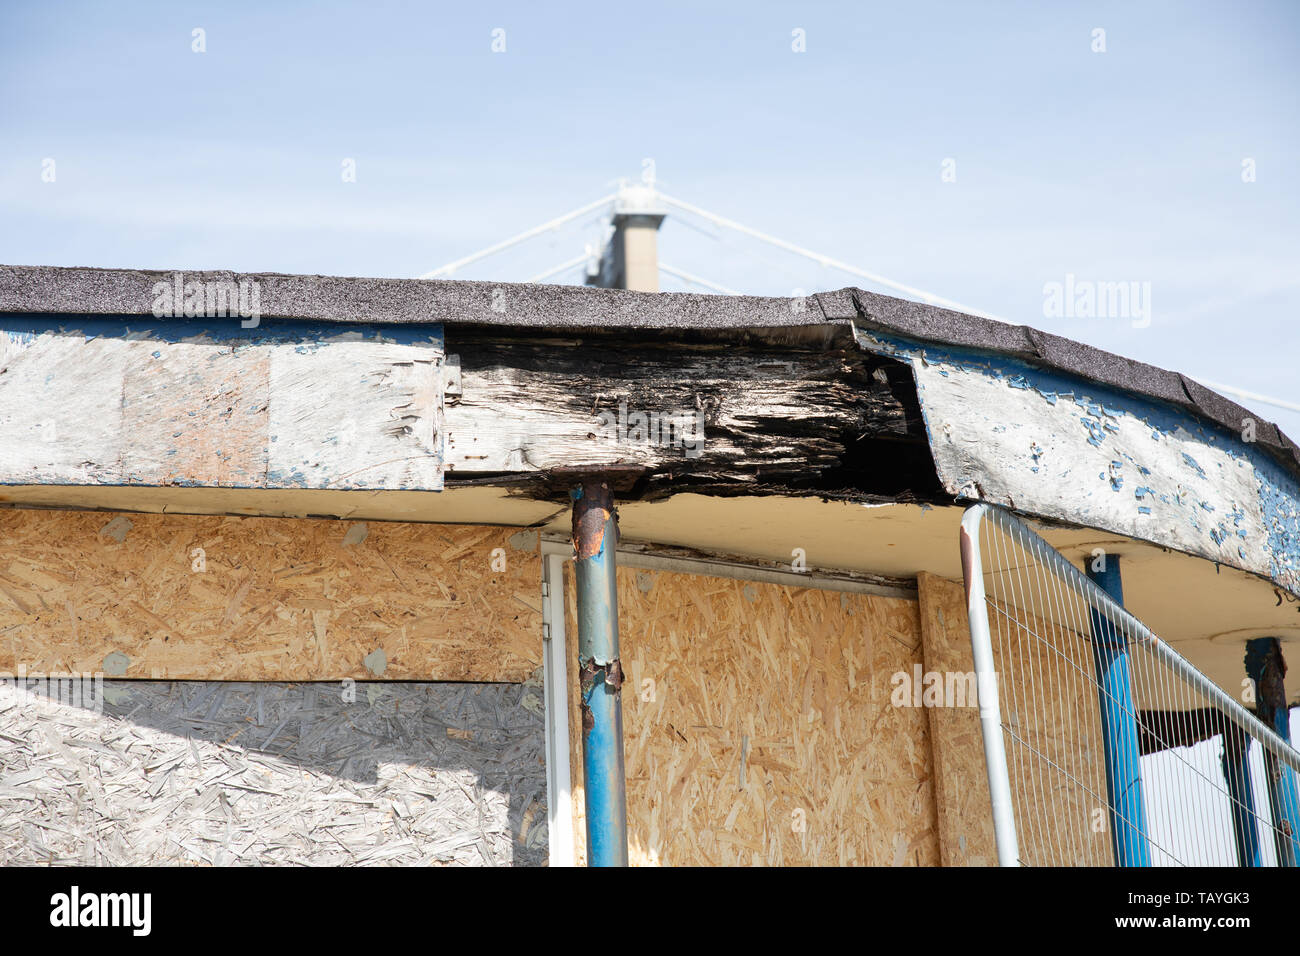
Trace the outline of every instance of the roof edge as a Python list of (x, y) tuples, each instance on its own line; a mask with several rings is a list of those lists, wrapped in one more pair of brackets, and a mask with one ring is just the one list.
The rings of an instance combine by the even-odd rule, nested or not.
[(1010, 324), (851, 287), (794, 298), (641, 292), (574, 286), (479, 281), (341, 277), (204, 270), (152, 270), (16, 265), (0, 265), (0, 313), (115, 315), (151, 316), (158, 283), (254, 281), (258, 290), (260, 316), (276, 319), (379, 324), (477, 324), (521, 328), (715, 331), (802, 328), (850, 322), (919, 340), (1006, 354), (1186, 409), (1238, 434), (1247, 418), (1255, 421), (1256, 442), (1300, 478), (1300, 448), (1272, 422), (1185, 376), (1026, 326)]

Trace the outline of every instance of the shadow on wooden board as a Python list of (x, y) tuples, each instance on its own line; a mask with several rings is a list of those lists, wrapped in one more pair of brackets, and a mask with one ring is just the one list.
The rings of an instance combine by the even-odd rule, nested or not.
[(532, 685), (405, 682), (317, 683), (107, 680), (72, 703), (66, 685), (0, 683), (0, 865), (544, 865), (547, 859), (546, 796), (541, 687)]

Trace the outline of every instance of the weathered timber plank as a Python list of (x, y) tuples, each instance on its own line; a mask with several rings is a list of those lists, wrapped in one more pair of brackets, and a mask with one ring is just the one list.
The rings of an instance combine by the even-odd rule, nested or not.
[[(923, 428), (903, 366), (862, 353), (733, 346), (672, 346), (654, 341), (614, 342), (597, 338), (535, 340), (461, 335), (448, 347), (460, 357), (463, 388), (461, 400), (447, 406), (447, 469), (459, 474), (527, 472), (588, 463), (636, 462), (649, 470), (649, 483), (691, 481), (751, 485), (768, 483), (818, 486), (829, 472), (852, 470), (865, 442), (924, 450)], [(684, 441), (654, 441), (618, 425), (637, 411), (670, 418), (702, 413), (703, 440), (694, 456), (689, 428)], [(893, 469), (896, 483), (903, 471), (896, 459), (879, 470)]]
[(441, 416), (440, 350), (374, 341), (340, 341), (335, 344), (275, 349), (271, 358), (270, 463), (267, 480), (277, 486), (303, 486), (317, 488), (437, 488), (441, 486)]
[[(178, 342), (163, 350), (152, 350), (147, 343), (134, 343), (122, 353), (134, 354), (123, 370), (121, 413), (123, 429), (129, 439), (119, 446), (125, 483), (149, 485), (190, 484), (201, 486), (255, 485), (265, 478), (268, 466), (268, 390), (271, 356), (269, 348), (240, 353), (200, 343)], [(148, 357), (137, 353), (150, 348)]]
[(1060, 520), (1123, 534), (1270, 577), (1289, 588), (1300, 587), (1300, 517), (1292, 503), (1300, 487), (1250, 444), (1175, 409), (1160, 408), (1087, 383), (1014, 366), (993, 370), (955, 359), (945, 361), (932, 352), (915, 365), (922, 403), (937, 426), (931, 429), (934, 459), (945, 487), (955, 495), (1002, 504)]
[(40, 342), (25, 340), (10, 333), (0, 336), (0, 483), (91, 484), (104, 480), (121, 482), (120, 460), (123, 441), (121, 398), (129, 349), (119, 342), (51, 334)]
[(36, 321), (6, 316), (0, 323), (0, 485), (190, 485), (194, 487), (441, 490), (442, 484), (441, 327), (434, 325), (395, 333), (294, 323), (243, 328), (237, 320), (121, 321), (73, 317)]
[[(288, 324), (279, 330), (210, 334), (198, 320), (131, 331), (97, 319), (102, 324), (65, 334), (48, 327), (7, 327), (0, 383), (0, 434), (13, 439), (0, 454), (0, 484), (182, 486), (225, 489), (432, 490), (442, 485), (444, 445), (450, 468), (462, 479), (540, 475), (572, 466), (621, 464), (641, 467), (648, 477), (637, 494), (657, 494), (677, 488), (933, 495), (937, 487), (907, 366), (859, 351), (755, 343), (711, 344), (593, 335), (577, 339), (470, 330), (455, 342), (463, 373), (461, 394), (443, 411), (441, 338), (317, 328)], [(73, 414), (66, 413), (67, 384), (75, 374), (92, 382)], [(14, 388), (38, 393), (37, 402), (17, 402)]]

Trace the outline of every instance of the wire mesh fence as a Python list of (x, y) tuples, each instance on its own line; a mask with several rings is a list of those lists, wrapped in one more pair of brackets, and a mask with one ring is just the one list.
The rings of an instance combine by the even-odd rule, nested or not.
[[(1296, 849), (1295, 780), (1300, 754), (1173, 650), (1025, 524), (1002, 510), (980, 505), (969, 510), (962, 524), (962, 549), (999, 858), (1004, 865), (1231, 866), (1293, 864)], [(1098, 578), (1118, 581), (1118, 558), (1094, 551), (1090, 568)]]

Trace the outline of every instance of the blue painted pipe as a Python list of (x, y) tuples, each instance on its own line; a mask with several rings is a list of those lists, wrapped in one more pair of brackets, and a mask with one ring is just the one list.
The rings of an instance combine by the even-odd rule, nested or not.
[[(1283, 681), (1286, 669), (1279, 641), (1275, 638), (1257, 638), (1248, 640), (1245, 661), (1247, 674), (1255, 684), (1256, 712), (1259, 719), (1286, 741), (1290, 741), (1289, 717)], [(1297, 795), (1295, 774), (1291, 769), (1280, 764), (1266, 749), (1264, 755), (1266, 782), (1274, 828), (1274, 837), (1279, 867), (1295, 867), (1300, 859), (1300, 800)]]
[(626, 798), (621, 697), (623, 677), (619, 649), (616, 577), (617, 521), (612, 492), (605, 482), (590, 480), (573, 490), (573, 536), (577, 593), (578, 649), (588, 866), (627, 866)]
[[(1129, 658), (1126, 638), (1109, 619), (1090, 606), (1090, 621), (1101, 718), (1106, 775), (1111, 815), (1111, 836), (1116, 866), (1149, 867), (1150, 863), (1140, 771), (1136, 709), (1132, 698)], [(1088, 576), (1119, 605), (1124, 605), (1118, 556), (1106, 554), (1102, 569), (1096, 572), (1088, 562)]]
[(1248, 750), (1250, 739), (1238, 726), (1228, 724), (1223, 731), (1222, 767), (1228, 790), (1238, 865), (1242, 867), (1260, 867), (1261, 861), (1253, 789), (1248, 759)]

